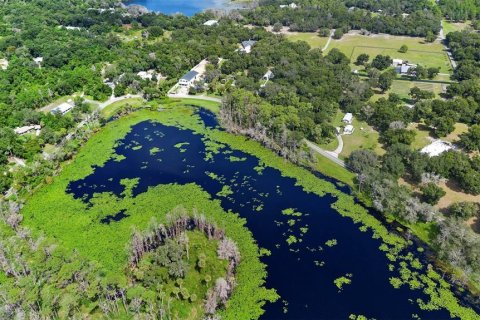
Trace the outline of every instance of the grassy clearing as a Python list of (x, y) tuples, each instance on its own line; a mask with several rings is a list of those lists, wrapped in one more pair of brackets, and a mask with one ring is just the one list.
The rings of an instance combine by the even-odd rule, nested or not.
[[(440, 67), (441, 73), (452, 73), (451, 65), (441, 43), (437, 41), (433, 43), (425, 43), (423, 38), (418, 38), (401, 36), (379, 35), (366, 36), (357, 34), (348, 34), (339, 40), (332, 40), (328, 50), (337, 48), (350, 58), (352, 63), (352, 68), (359, 68), (353, 64), (358, 56), (363, 53), (369, 54), (371, 59), (378, 54), (388, 55), (393, 58), (407, 60), (411, 63), (419, 64), (429, 67)], [(409, 49), (407, 53), (402, 53), (398, 52), (399, 48), (405, 44)]]
[(285, 34), (286, 38), (289, 40), (294, 42), (299, 41), (304, 41), (308, 43), (312, 48), (323, 48), (326, 44), (328, 40), (328, 37), (321, 37), (317, 35), (319, 34), (312, 32), (307, 32), (303, 33), (289, 33)]
[(470, 27), (470, 21), (462, 22), (452, 22), (444, 20), (443, 19), (442, 24), (444, 30), (444, 34), (445, 36), (449, 33), (453, 32), (460, 31), (464, 30)]
[(456, 122), (454, 131), (448, 135), (444, 138), (441, 139), (452, 143), (458, 140), (459, 140), (459, 136), (464, 133), (468, 132), (468, 127), (466, 124), (462, 123), (457, 123)]
[(174, 106), (181, 107), (187, 105), (192, 105), (197, 107), (201, 107), (211, 111), (211, 112), (218, 113), (220, 109), (220, 105), (218, 102), (202, 100), (201, 99), (189, 98), (184, 98), (182, 99), (172, 99), (164, 100), (164, 102), (160, 104), (161, 106), (165, 105), (170, 106)]
[(140, 98), (129, 98), (131, 99), (127, 99), (115, 102), (109, 105), (102, 110), (101, 109), (101, 114), (102, 116), (107, 118), (111, 116), (118, 110), (128, 105), (132, 106), (133, 108), (137, 108), (141, 106), (143, 104), (143, 100)]
[(371, 99), (371, 101), (376, 101), (382, 97), (387, 98), (390, 93), (394, 93), (399, 95), (403, 100), (409, 101), (411, 98), (409, 95), (410, 89), (416, 86), (423, 90), (431, 91), (435, 94), (438, 99), (443, 90), (444, 84), (438, 83), (433, 83), (414, 81), (398, 80), (394, 80), (390, 89), (384, 93), (376, 93)]
[[(360, 120), (356, 117), (354, 117), (352, 124), (356, 130), (350, 135), (342, 135), (344, 146), (342, 151), (339, 156), (343, 159), (346, 159), (353, 151), (361, 149), (369, 149), (380, 155), (384, 154), (385, 152), (378, 141), (379, 137), (379, 133), (372, 127), (365, 122)], [(344, 115), (345, 114), (339, 111), (336, 116), (332, 124), (337, 127), (344, 127), (345, 125), (342, 121)], [(328, 149), (326, 150), (332, 151), (336, 148), (335, 144), (335, 148)]]
[(471, 202), (475, 202), (480, 203), (480, 197), (465, 193), (452, 182), (444, 183), (443, 182), (438, 185), (446, 192), (446, 195), (442, 197), (436, 206), (441, 209), (447, 208), (447, 207), (456, 202), (464, 202), (462, 201)]
[(355, 174), (348, 170), (342, 167), (330, 160), (323, 156), (316, 154), (316, 161), (313, 167), (316, 170), (327, 176), (332, 177), (352, 187), (354, 186), (354, 182)]
[(412, 144), (412, 148), (416, 150), (419, 150), (431, 143), (432, 139), (433, 139), (430, 135), (430, 131), (422, 124), (415, 123), (411, 123), (407, 128), (407, 129), (415, 131), (416, 134), (415, 139)]

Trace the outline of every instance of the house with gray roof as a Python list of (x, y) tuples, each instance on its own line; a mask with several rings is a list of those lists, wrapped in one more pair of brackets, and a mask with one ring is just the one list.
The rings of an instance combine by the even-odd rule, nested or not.
[(256, 41), (252, 40), (247, 40), (249, 41), (244, 41), (241, 43), (242, 49), (242, 51), (246, 53), (250, 53), (253, 46), (255, 45)]
[(192, 71), (194, 70), (190, 71), (180, 78), (179, 82), (178, 82), (180, 86), (187, 87), (188, 87), (192, 86), (195, 81), (199, 80), (199, 73), (196, 71)]

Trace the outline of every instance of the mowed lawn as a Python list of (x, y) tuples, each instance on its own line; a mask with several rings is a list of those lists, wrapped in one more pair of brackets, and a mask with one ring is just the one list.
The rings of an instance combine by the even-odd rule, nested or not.
[(438, 98), (440, 94), (443, 90), (445, 85), (440, 83), (433, 83), (417, 81), (394, 80), (391, 87), (388, 91), (383, 94), (378, 93), (374, 95), (371, 99), (371, 101), (377, 101), (380, 97), (388, 98), (389, 93), (394, 93), (399, 95), (402, 99), (407, 100), (411, 98), (409, 95), (411, 88), (415, 87), (435, 93), (436, 97)]
[(128, 98), (130, 99), (126, 99), (119, 101), (115, 102), (107, 106), (102, 110), (101, 111), (102, 116), (106, 118), (108, 118), (112, 116), (117, 110), (126, 106), (129, 105), (134, 108), (138, 108), (139, 107), (143, 104), (143, 100), (139, 98)]
[[(452, 70), (450, 62), (442, 44), (438, 41), (431, 43), (425, 43), (424, 38), (407, 37), (403, 36), (377, 35), (366, 36), (357, 34), (346, 34), (341, 40), (332, 40), (328, 49), (328, 51), (334, 48), (337, 48), (350, 58), (352, 63), (352, 68), (359, 68), (353, 64), (359, 55), (363, 53), (369, 54), (371, 60), (378, 54), (388, 55), (393, 59), (401, 59), (416, 64), (420, 64), (427, 67), (439, 67), (441, 73), (446, 73), (451, 74)], [(410, 49), (405, 53), (397, 52), (402, 45), (406, 45)]]
[(460, 31), (464, 30), (470, 27), (470, 21), (462, 22), (452, 22), (443, 20), (442, 22), (443, 30), (444, 28), (444, 33), (445, 37), (448, 33), (459, 31)]
[(304, 41), (308, 43), (312, 48), (318, 48), (322, 49), (326, 44), (328, 40), (328, 37), (320, 37), (317, 33), (311, 32), (299, 33), (301, 32), (291, 32), (284, 34), (288, 40), (295, 42), (300, 41)]
[[(353, 151), (361, 149), (369, 149), (380, 155), (384, 154), (385, 152), (378, 140), (379, 138), (379, 133), (365, 122), (359, 120), (355, 115), (352, 124), (356, 130), (350, 135), (342, 135), (342, 139), (344, 144), (343, 149), (339, 156), (342, 160), (348, 158)], [(333, 126), (341, 128), (346, 125), (342, 121), (344, 114), (343, 112), (339, 111), (332, 123)], [(335, 138), (333, 143), (326, 145), (319, 145), (325, 149), (331, 151), (335, 150), (338, 145)]]

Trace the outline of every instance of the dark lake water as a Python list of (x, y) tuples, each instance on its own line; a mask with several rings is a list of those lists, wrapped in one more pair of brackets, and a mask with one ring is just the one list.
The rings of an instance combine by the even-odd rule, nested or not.
[[(421, 319), (437, 320), (450, 318), (446, 311), (422, 312), (414, 301), (418, 298), (427, 298), (422, 292), (409, 290), (405, 285), (396, 290), (389, 284), (389, 278), (396, 275), (388, 270), (389, 259), (378, 249), (382, 241), (372, 238), (371, 232), (362, 232), (350, 219), (342, 217), (330, 207), (334, 199), (329, 196), (320, 197), (306, 192), (295, 184), (295, 179), (283, 177), (278, 170), (266, 167), (260, 175), (254, 168), (259, 165), (258, 159), (242, 152), (225, 148), (210, 160), (205, 160), (206, 152), (202, 136), (189, 131), (150, 122), (143, 122), (134, 126), (116, 149), (116, 153), (127, 157), (122, 162), (109, 161), (102, 167), (97, 167), (92, 174), (83, 179), (70, 183), (69, 190), (76, 197), (88, 202), (95, 192), (115, 192), (119, 197), (124, 189), (119, 180), (126, 178), (140, 178), (139, 183), (133, 190), (134, 195), (144, 192), (151, 186), (174, 183), (181, 184), (196, 183), (216, 199), (220, 199), (223, 208), (238, 213), (247, 220), (247, 226), (252, 232), (259, 245), (270, 250), (271, 256), (262, 258), (268, 267), (267, 287), (275, 288), (281, 297), (278, 302), (266, 305), (266, 312), (262, 319), (347, 319), (351, 313), (377, 319), (411, 319), (413, 314), (419, 315)], [(333, 280), (350, 273), (352, 282), (341, 291), (334, 285)], [(117, 219), (129, 219), (128, 213), (121, 212), (119, 216), (109, 216), (97, 223), (107, 223), (114, 228)], [(282, 210), (293, 208), (303, 215), (299, 218), (283, 215)], [(226, 197), (217, 195), (225, 184), (229, 185), (233, 193)], [(286, 239), (293, 234), (300, 242), (288, 245)], [(329, 248), (324, 242), (335, 238), (338, 244)], [(215, 173), (224, 183), (210, 177), (207, 172)], [(208, 114), (202, 114), (202, 119), (212, 124)], [(156, 147), (160, 152), (152, 155), (149, 150)], [(142, 145), (140, 150), (131, 149), (136, 145)], [(301, 227), (309, 230), (303, 234)], [(178, 147), (179, 143), (189, 143)]]
[(127, 3), (141, 5), (152, 11), (159, 12), (167, 14), (172, 14), (181, 13), (187, 16), (191, 16), (197, 13), (199, 13), (207, 9), (223, 9), (232, 8), (236, 5), (232, 5), (229, 0), (134, 0)]

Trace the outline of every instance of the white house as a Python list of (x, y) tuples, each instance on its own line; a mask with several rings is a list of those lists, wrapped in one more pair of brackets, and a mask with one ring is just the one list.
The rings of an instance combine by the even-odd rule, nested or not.
[(56, 114), (58, 113), (62, 115), (63, 115), (70, 111), (74, 106), (71, 102), (73, 102), (70, 100), (67, 102), (62, 103), (51, 111), (52, 114)]
[(454, 148), (454, 146), (449, 142), (445, 141), (438, 139), (440, 140), (436, 140), (430, 144), (422, 148), (420, 152), (426, 154), (430, 157), (438, 156), (438, 155), (442, 154), (442, 153)]
[(247, 41), (243, 41), (242, 44), (241, 42), (242, 48), (241, 52), (242, 51), (246, 53), (250, 53), (253, 46), (255, 45), (256, 41), (250, 40)]
[(152, 70), (145, 71), (141, 71), (137, 73), (137, 76), (144, 80), (152, 80), (155, 73), (155, 71), (151, 69)]
[(37, 58), (33, 58), (33, 60), (37, 65), (40, 69), (41, 67), (41, 65), (44, 59), (42, 58), (44, 57), (35, 57)]
[(190, 71), (180, 78), (179, 82), (177, 83), (181, 86), (186, 87), (191, 87), (195, 81), (197, 81), (199, 78), (199, 73), (196, 71), (192, 71), (194, 70)]
[(291, 3), (287, 5), (281, 5), (278, 7), (282, 8), (286, 8), (295, 9), (299, 6), (294, 3)]
[(401, 59), (393, 59), (392, 66), (397, 67), (403, 64), (403, 60)]
[(8, 67), (9, 63), (7, 59), (0, 59), (0, 67), (2, 70), (6, 70)]
[(398, 65), (395, 69), (396, 73), (402, 75), (408, 75), (411, 69), (416, 67), (416, 65), (412, 64), (404, 63), (400, 65)]
[(353, 126), (349, 124), (350, 125), (346, 125), (343, 131), (343, 134), (348, 135), (349, 135), (353, 134), (354, 130), (355, 130)]
[(353, 114), (351, 113), (346, 113), (342, 120), (342, 122), (349, 124), (351, 124), (353, 120)]
[(36, 132), (34, 133), (38, 136), (40, 134), (41, 126), (39, 125), (30, 125), (28, 126), (24, 126), (15, 128), (14, 130), (15, 134), (22, 135), (35, 130)]
[(207, 21), (202, 25), (207, 26), (213, 26), (218, 25), (218, 21), (216, 20), (209, 20)]
[(273, 78), (274, 76), (273, 72), (270, 70), (268, 70), (264, 75), (262, 78), (262, 80), (268, 81), (269, 80)]
[(69, 26), (65, 26), (65, 29), (70, 30), (74, 30), (79, 31), (83, 29), (81, 27)]
[(33, 61), (38, 64), (41, 64), (43, 61), (44, 60), (43, 57), (37, 57), (33, 58)]

